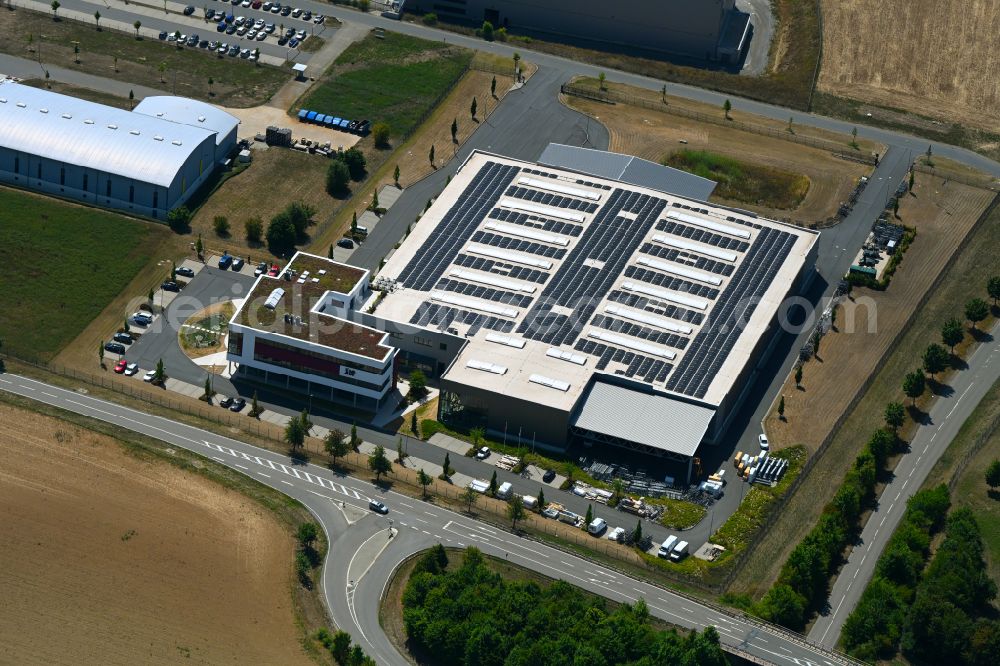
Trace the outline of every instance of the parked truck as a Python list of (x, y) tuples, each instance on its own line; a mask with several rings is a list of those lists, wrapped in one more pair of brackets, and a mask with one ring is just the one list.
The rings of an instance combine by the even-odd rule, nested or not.
[(688, 547), (689, 545), (687, 541), (679, 541), (673, 548), (669, 556), (671, 561), (678, 562), (687, 555)]

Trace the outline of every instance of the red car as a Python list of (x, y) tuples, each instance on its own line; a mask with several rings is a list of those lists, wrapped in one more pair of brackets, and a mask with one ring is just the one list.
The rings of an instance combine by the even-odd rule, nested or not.
[(253, 9), (258, 9), (260, 8), (262, 3), (261, 0), (254, 0), (251, 5)]
[(268, 272), (268, 275), (272, 277), (277, 277), (280, 271), (280, 269), (278, 265), (274, 264), (274, 266), (273, 264)]
[(123, 374), (127, 366), (127, 361), (123, 359), (118, 361), (114, 367), (114, 372), (118, 374)]

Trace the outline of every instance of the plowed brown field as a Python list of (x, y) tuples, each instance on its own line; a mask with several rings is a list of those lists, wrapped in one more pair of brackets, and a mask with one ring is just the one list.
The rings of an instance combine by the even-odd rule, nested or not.
[(241, 494), (164, 463), (144, 461), (125, 452), (114, 440), (35, 413), (0, 404), (0, 626), (0, 664), (137, 664), (186, 663), (311, 664), (299, 642), (290, 595), (294, 546), (289, 535), (267, 511)]

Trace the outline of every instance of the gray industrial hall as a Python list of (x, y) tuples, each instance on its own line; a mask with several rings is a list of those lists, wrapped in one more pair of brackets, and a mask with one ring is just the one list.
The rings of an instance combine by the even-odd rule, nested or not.
[(131, 112), (8, 81), (0, 82), (0, 182), (57, 196), (163, 220), (169, 211), (185, 203), (234, 151), (239, 119), (208, 104), (178, 97), (154, 97), (143, 101)]
[(542, 33), (570, 39), (602, 43), (663, 53), (712, 62), (737, 63), (750, 41), (750, 15), (737, 9), (734, 0), (634, 0), (622, 3), (612, 3), (599, 0), (576, 0), (572, 2), (556, 2), (540, 0), (406, 0), (404, 7), (407, 11), (437, 14), (442, 20), (478, 25), (487, 20), (496, 28), (502, 27), (522, 32)]

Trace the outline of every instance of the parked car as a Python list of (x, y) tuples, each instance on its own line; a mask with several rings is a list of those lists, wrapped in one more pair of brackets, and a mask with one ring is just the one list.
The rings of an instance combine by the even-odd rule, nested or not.
[(147, 326), (151, 323), (153, 318), (149, 312), (138, 311), (132, 314), (130, 318), (135, 324), (142, 326)]
[(337, 241), (337, 246), (348, 249), (353, 249), (354, 243), (352, 239), (348, 238), (343, 238)]
[(551, 469), (545, 471), (542, 478), (543, 482), (547, 483), (551, 483), (555, 479), (556, 475), (555, 471)]
[(184, 8), (183, 13), (186, 16), (192, 15), (195, 11), (195, 7), (191, 5), (189, 5)]
[(143, 377), (143, 381), (148, 383), (154, 381), (156, 374), (156, 370), (150, 370), (145, 373)]
[(235, 412), (240, 412), (246, 405), (246, 400), (240, 397), (233, 400), (231, 406), (229, 407), (230, 411)]
[(173, 281), (166, 281), (161, 284), (161, 289), (165, 291), (178, 292), (180, 291), (181, 287), (177, 282)]
[(232, 35), (236, 33), (238, 29), (236, 25), (231, 23), (226, 29), (226, 34)]
[(312, 15), (311, 11), (307, 10), (305, 11), (304, 11), (300, 18), (305, 21), (311, 21), (312, 19)]
[(230, 397), (224, 397), (219, 401), (219, 406), (223, 408), (228, 409), (232, 406), (234, 402), (234, 398)]
[(617, 527), (611, 530), (610, 530), (606, 537), (609, 540), (615, 541), (620, 543), (624, 541), (625, 529), (621, 527)]
[(557, 519), (559, 515), (559, 510), (550, 507), (545, 509), (541, 512), (544, 517), (552, 519)]
[(121, 355), (126, 353), (126, 347), (122, 344), (114, 342), (109, 342), (105, 344), (104, 349), (108, 352)]
[(178, 32), (170, 32), (167, 37), (167, 41), (172, 42), (174, 42), (178, 40), (179, 34)]
[(299, 45), (300, 41), (297, 39), (293, 37), (288, 42), (288, 46), (291, 48), (295, 48)]
[(377, 512), (381, 514), (387, 514), (389, 510), (387, 506), (383, 503), (379, 501), (373, 500), (369, 504), (370, 509)]
[(274, 4), (271, 2), (264, 2), (261, 8), (262, 11), (269, 12)]
[(217, 32), (225, 32), (227, 29), (228, 25), (225, 21), (221, 21), (217, 24), (216, 28)]
[(284, 16), (288, 16), (292, 12), (292, 8), (289, 6), (284, 6), (286, 7), (282, 7), (280, 11), (280, 15)]
[(130, 333), (125, 332), (118, 332), (113, 337), (113, 341), (125, 344), (131, 344), (135, 341), (133, 337)]
[(245, 264), (245, 260), (241, 258), (234, 258), (232, 265), (231, 270), (235, 271), (239, 271), (243, 268)]
[(168, 32), (166, 31), (160, 31), (159, 35), (158, 36), (160, 40), (167, 40), (168, 38)]
[(265, 23), (263, 19), (257, 18), (254, 23), (254, 27), (259, 30), (260, 29), (264, 27)]
[(601, 534), (607, 527), (607, 522), (602, 518), (598, 517), (593, 519), (586, 529), (591, 534), (596, 536)]
[(265, 31), (269, 34), (274, 32), (276, 28), (275, 24), (271, 23), (267, 23), (266, 25), (265, 23)]
[(266, 262), (260, 262), (256, 268), (254, 272), (254, 277), (259, 276), (267, 272), (268, 266)]
[(220, 56), (225, 54), (228, 50), (229, 46), (228, 43), (223, 42), (219, 46), (216, 51)]
[(297, 18), (301, 16), (303, 10), (299, 8), (295, 8), (291, 13), (293, 17)]
[(278, 44), (279, 46), (283, 46), (287, 44), (288, 42), (288, 38), (283, 35), (278, 37)]
[(322, 24), (325, 22), (325, 18), (327, 18), (323, 15), (316, 15), (313, 19), (314, 24)]
[(251, 54), (251, 50), (247, 48), (245, 48), (240, 51), (240, 58), (245, 59), (249, 58)]
[(246, 8), (250, 8), (252, 5), (252, 0), (243, 0), (241, 4), (242, 7)]
[(280, 271), (280, 267), (276, 264), (272, 264), (267, 274), (271, 277), (277, 277)]
[(256, 40), (258, 41), (262, 41), (266, 39), (268, 33), (264, 30), (260, 30), (257, 34), (256, 36)]
[(128, 363), (125, 369), (124, 374), (127, 376), (132, 376), (137, 374), (139, 370), (139, 366), (135, 363)]
[(271, 7), (269, 11), (274, 14), (279, 14), (282, 8), (280, 4), (281, 3), (274, 3)]
[(769, 442), (765, 434), (761, 433), (763, 434), (759, 434), (758, 438), (760, 449), (765, 451), (769, 450)]
[(253, 0), (251, 7), (254, 9), (260, 9), (262, 5), (262, 4), (261, 0)]
[[(219, 270), (228, 270), (233, 262), (233, 257), (225, 253), (219, 260), (218, 265)], [(230, 54), (234, 49), (238, 51), (239, 47), (234, 45), (230, 49)]]
[(127, 362), (123, 359), (118, 361), (114, 367), (114, 372), (118, 374), (124, 374), (127, 364)]
[[(186, 267), (180, 267), (175, 270), (176, 275), (192, 278), (194, 277), (194, 273), (193, 269)], [(212, 42), (208, 45), (211, 47), (216, 42)]]
[(214, 19), (216, 15), (216, 11), (213, 9), (207, 9), (205, 14), (205, 18), (209, 20), (210, 20)]
[(475, 458), (479, 460), (484, 460), (491, 455), (491, 451), (489, 447), (483, 446), (475, 453)]

